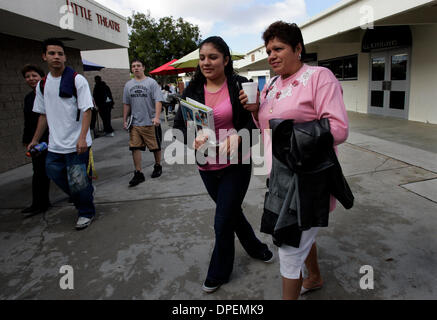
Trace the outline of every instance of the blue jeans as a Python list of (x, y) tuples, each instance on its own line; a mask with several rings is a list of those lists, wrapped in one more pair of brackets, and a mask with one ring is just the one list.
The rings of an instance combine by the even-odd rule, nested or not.
[(48, 152), (46, 163), (46, 168), (47, 176), (67, 194), (70, 196), (75, 206), (78, 210), (78, 216), (90, 218), (95, 215), (95, 209), (93, 201), (93, 194), (92, 179), (86, 174), (89, 157), (89, 148), (88, 151), (79, 155), (76, 152), (67, 154), (63, 154)]
[(236, 234), (246, 252), (252, 257), (256, 258), (261, 256), (268, 249), (267, 245), (260, 242), (243, 213), (241, 206), (247, 191), (250, 182), (251, 174), (251, 164), (232, 165), (224, 169), (215, 171), (201, 171), (199, 172), (209, 194), (216, 204), (216, 208), (214, 225), (215, 235), (215, 244), (208, 271), (207, 279), (224, 283), (228, 282), (233, 268), (235, 251), (234, 234)]

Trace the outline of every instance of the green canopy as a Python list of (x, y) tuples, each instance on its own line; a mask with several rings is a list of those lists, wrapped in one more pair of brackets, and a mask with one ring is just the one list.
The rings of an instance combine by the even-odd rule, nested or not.
[[(170, 65), (173, 67), (178, 68), (196, 68), (198, 64), (199, 58), (199, 49), (196, 49), (196, 50), (186, 55)], [(232, 60), (238, 60), (243, 59), (245, 55), (236, 53), (231, 53)]]

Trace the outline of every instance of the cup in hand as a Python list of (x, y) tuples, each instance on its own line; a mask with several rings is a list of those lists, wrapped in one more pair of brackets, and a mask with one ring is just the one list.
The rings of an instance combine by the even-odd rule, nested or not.
[(252, 104), (256, 103), (257, 97), (258, 82), (247, 82), (246, 83), (242, 83), (243, 91), (244, 91), (248, 98), (248, 104)]

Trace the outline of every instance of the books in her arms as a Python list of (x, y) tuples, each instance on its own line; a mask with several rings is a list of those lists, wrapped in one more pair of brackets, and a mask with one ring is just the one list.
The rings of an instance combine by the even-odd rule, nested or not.
[(213, 109), (191, 98), (187, 98), (187, 100), (181, 99), (180, 102), (180, 106), (182, 109), (182, 113), (188, 129), (194, 129), (197, 134), (200, 131), (208, 135), (208, 142), (214, 145), (217, 145), (215, 133), (214, 116)]

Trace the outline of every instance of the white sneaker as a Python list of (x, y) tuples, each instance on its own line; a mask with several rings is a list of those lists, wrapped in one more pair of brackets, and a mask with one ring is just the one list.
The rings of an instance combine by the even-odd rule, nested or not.
[(216, 291), (216, 290), (223, 284), (218, 282), (207, 280), (206, 279), (202, 286), (202, 290), (207, 293), (212, 293)]
[(76, 224), (76, 229), (79, 230), (87, 228), (91, 223), (93, 219), (94, 218), (79, 217)]
[(115, 135), (113, 131), (112, 133), (108, 133), (104, 136), (110, 137), (114, 137)]

